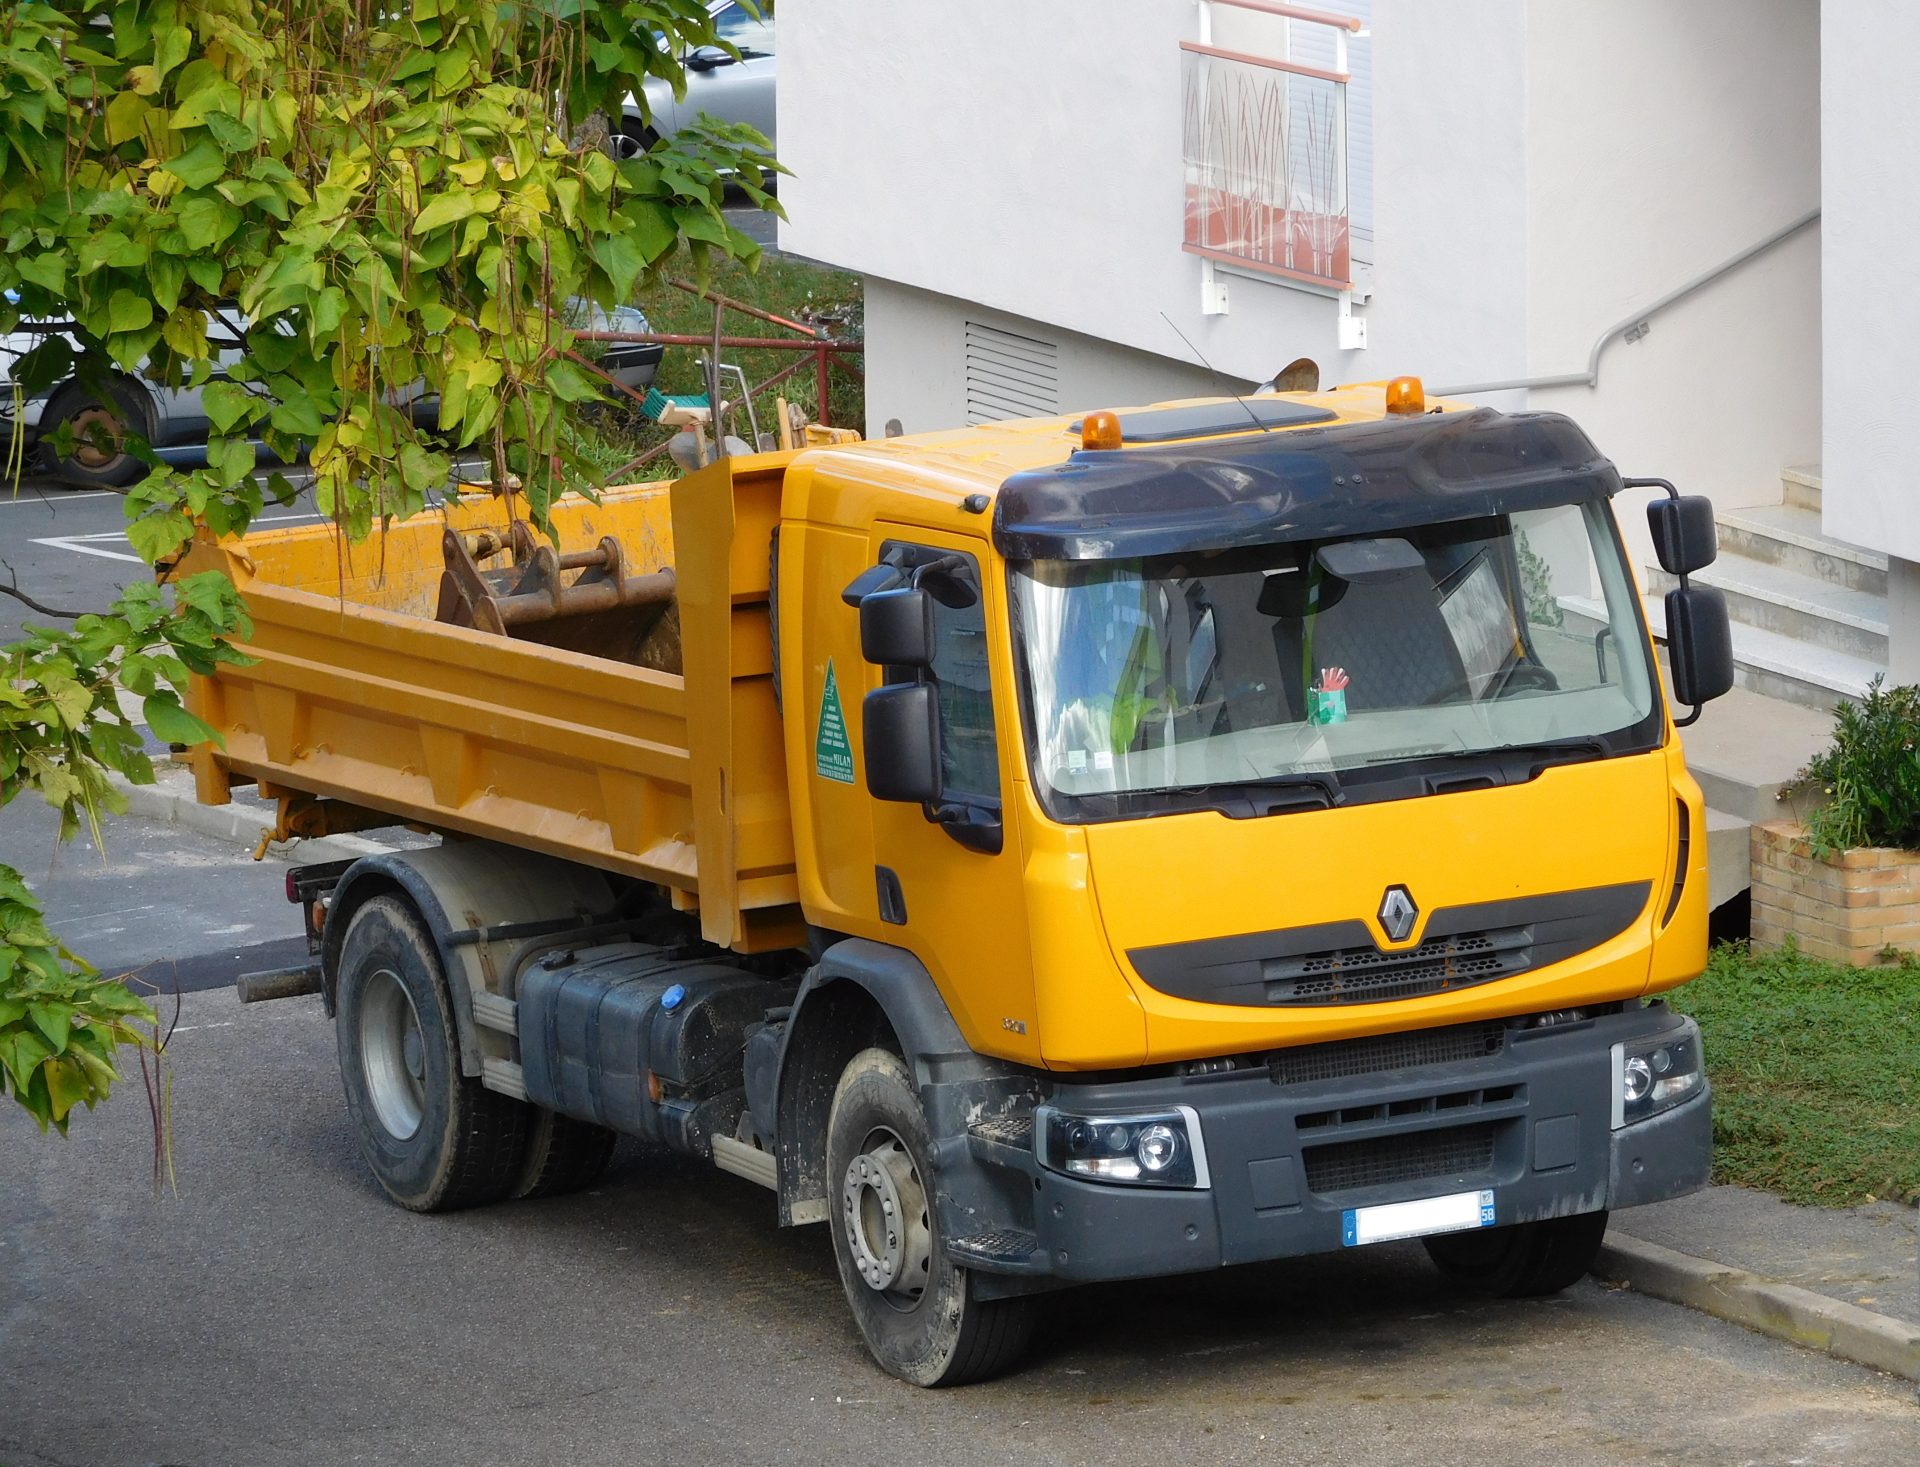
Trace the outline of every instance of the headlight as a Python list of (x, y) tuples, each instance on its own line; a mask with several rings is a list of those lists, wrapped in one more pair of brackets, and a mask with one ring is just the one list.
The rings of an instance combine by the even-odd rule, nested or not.
[(1705, 1083), (1698, 1029), (1690, 1023), (1660, 1038), (1613, 1045), (1614, 1082), (1612, 1123), (1615, 1130), (1677, 1106), (1701, 1091)]
[(1151, 1186), (1204, 1189), (1210, 1185), (1202, 1134), (1195, 1110), (1185, 1106), (1134, 1115), (1087, 1115), (1064, 1111), (1049, 1105), (1035, 1109), (1035, 1132), (1040, 1162), (1049, 1169), (1069, 1175), (1110, 1182)]

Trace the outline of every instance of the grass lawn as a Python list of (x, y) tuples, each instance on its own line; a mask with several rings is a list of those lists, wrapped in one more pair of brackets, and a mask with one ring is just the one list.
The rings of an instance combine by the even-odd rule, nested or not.
[[(863, 331), (863, 297), (860, 277), (797, 258), (765, 253), (754, 270), (716, 258), (706, 286), (714, 292), (818, 329), (837, 339), (859, 338)], [(768, 393), (755, 397), (754, 408), (762, 432), (776, 432), (775, 393), (802, 407), (810, 420), (863, 429), (865, 420), (864, 388), (841, 370), (832, 370), (826, 414), (819, 412), (815, 361), (808, 355), (805, 366)], [(662, 280), (642, 288), (633, 299), (659, 333), (712, 334), (714, 304)], [(600, 426), (611, 443), (636, 455), (673, 435), (641, 417), (635, 404), (605, 410)], [(667, 394), (698, 394), (706, 392), (697, 346), (669, 345), (653, 385)], [(798, 359), (793, 351), (722, 349), (721, 361), (743, 368), (752, 387)], [(725, 335), (801, 339), (799, 334), (731, 309), (722, 318)], [(643, 468), (635, 478), (674, 477), (680, 472), (664, 454)], [(691, 282), (692, 263), (682, 257), (663, 273)], [(733, 414), (733, 431), (743, 439), (749, 437), (745, 412)], [(858, 372), (864, 366), (860, 354), (841, 357)], [(730, 373), (724, 391), (738, 390)]]
[(1789, 950), (1751, 953), (1743, 943), (1716, 946), (1704, 976), (1669, 995), (1674, 1007), (1695, 1017), (1703, 1030), (1707, 1069), (1714, 1088), (1715, 1180), (1767, 1189), (1794, 1203), (1847, 1207), (1872, 1198), (1920, 1201), (1920, 962), (1912, 959), (1859, 970), (1811, 959)]

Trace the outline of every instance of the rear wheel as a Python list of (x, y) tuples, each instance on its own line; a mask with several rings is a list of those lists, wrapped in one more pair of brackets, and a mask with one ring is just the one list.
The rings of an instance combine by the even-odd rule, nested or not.
[(1442, 1273), (1454, 1282), (1482, 1294), (1508, 1298), (1535, 1297), (1560, 1292), (1585, 1276), (1592, 1268), (1605, 1234), (1609, 1213), (1603, 1212), (1428, 1237), (1424, 1241), (1430, 1256)]
[(431, 938), (416, 913), (397, 896), (372, 898), (354, 914), (340, 952), (336, 1006), (336, 1035), (346, 1099), (362, 1153), (382, 1188), (399, 1205), (422, 1213), (449, 1210), (500, 1200), (517, 1185), (527, 1153), (528, 1106), (462, 1075), (451, 998)]
[(588, 1187), (600, 1177), (611, 1159), (618, 1135), (609, 1129), (533, 1106), (527, 1148), (519, 1179), (511, 1194), (514, 1198), (531, 1199), (562, 1195)]
[(835, 1093), (828, 1124), (828, 1169), (832, 1241), (843, 1286), (862, 1338), (878, 1363), (896, 1377), (921, 1386), (960, 1385), (1007, 1370), (1023, 1352), (1031, 1332), (1034, 1300), (1025, 1298), (986, 1301), (976, 1298), (972, 1274), (952, 1261), (942, 1238), (934, 1200), (930, 1132), (910, 1073), (901, 1057), (876, 1047), (857, 1054), (845, 1069)]
[[(124, 383), (109, 383), (97, 391), (72, 381), (52, 395), (40, 422), (41, 454), (46, 471), (68, 482), (88, 486), (124, 487), (145, 476), (148, 467), (126, 446), (129, 434), (148, 435), (147, 415), (136, 389)], [(72, 427), (74, 441), (70, 453), (59, 453), (52, 442), (56, 430), (64, 424)]]

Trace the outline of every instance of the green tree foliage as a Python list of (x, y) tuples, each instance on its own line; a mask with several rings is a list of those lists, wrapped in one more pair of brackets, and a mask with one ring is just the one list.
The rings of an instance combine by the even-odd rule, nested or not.
[[(155, 472), (125, 494), (129, 537), (143, 558), (164, 569), (196, 533), (241, 533), (267, 500), (293, 497), (284, 476), (255, 477), (256, 438), (284, 459), (309, 454), (318, 505), (350, 539), (420, 509), (451, 473), (450, 449), (483, 453), (500, 484), (516, 478), (536, 525), (563, 492), (593, 492), (593, 461), (570, 407), (598, 394), (555, 304), (576, 296), (611, 306), (681, 246), (751, 260), (757, 249), (721, 212), (726, 179), (769, 208), (756, 183), (775, 164), (752, 131), (702, 123), (639, 158), (619, 162), (598, 145), (573, 146), (585, 118), (613, 116), (649, 75), (683, 85), (677, 58), (686, 47), (717, 43), (704, 0), (16, 0), (0, 7), (0, 291), (0, 332), (27, 320), (70, 321), (79, 352), (52, 334), (14, 368), (20, 390), (137, 374), (164, 385), (203, 384), (211, 426), (206, 468), (181, 473), (134, 446)], [(131, 594), (111, 611), (0, 650), (0, 805), (31, 788), (61, 810), (66, 832), (114, 807), (105, 771), (151, 779), (135, 730), (120, 713), (116, 685), (144, 700), (145, 721), (161, 739), (191, 743), (208, 735), (177, 695), (248, 631), (233, 589), (216, 575)], [(15, 873), (0, 870), (0, 1078), (46, 1125), (105, 1092), (112, 1060), (86, 1037), (125, 1039), (134, 1011), (62, 953)], [(422, 435), (394, 394), (415, 381), (441, 397), (440, 437)], [(224, 350), (226, 381), (209, 381)]]

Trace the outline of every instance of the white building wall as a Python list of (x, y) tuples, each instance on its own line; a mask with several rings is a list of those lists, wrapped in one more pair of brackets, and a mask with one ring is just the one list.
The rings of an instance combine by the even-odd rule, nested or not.
[[(1331, 296), (1234, 273), (1225, 316), (1200, 312), (1201, 261), (1182, 252), (1181, 41), (1197, 34), (1197, 7), (1182, 0), (1062, 0), (1046, 6), (979, 0), (960, 8), (930, 0), (895, 0), (884, 28), (861, 32), (858, 88), (848, 86), (846, 10), (804, 6), (783, 19), (780, 143), (793, 178), (783, 181), (781, 247), (902, 285), (1166, 359), (1151, 371), (1178, 375), (1193, 363), (1182, 333), (1217, 370), (1244, 384), (1265, 379), (1296, 356), (1317, 360), (1328, 383), (1419, 372), (1432, 376), (1516, 375), (1524, 368), (1524, 0), (1375, 0), (1372, 49), (1376, 292), (1366, 308), (1371, 350), (1340, 352)], [(888, 352), (869, 318), (870, 348)]]
[(1053, 348), (1058, 386), (1054, 410), (1064, 413), (1244, 390), (1246, 383), (1222, 378), (1203, 369), (960, 300), (872, 278), (866, 287), (867, 436), (883, 436), (893, 422), (906, 434), (941, 429), (963, 421), (967, 396), (965, 334), (969, 322), (1039, 340)]
[[(1197, 35), (1197, 7), (1186, 0), (1060, 0), (1042, 7), (1005, 0), (895, 0), (884, 25), (860, 32), (858, 86), (849, 85), (847, 7), (800, 7), (783, 22), (781, 148), (790, 168), (781, 246), (867, 274), (871, 426), (896, 418), (910, 431), (964, 421), (964, 325), (969, 318), (1058, 342), (1061, 411), (1214, 389), (1180, 337), (1229, 379), (1254, 383), (1299, 355), (1318, 360), (1328, 383), (1419, 373), (1436, 386), (1578, 370), (1601, 330), (1819, 201), (1818, 8), (1813, 0), (1373, 0), (1370, 48), (1375, 264), (1366, 351), (1338, 350), (1335, 302), (1325, 294), (1231, 274), (1227, 315), (1201, 314), (1199, 260), (1182, 252), (1181, 40)], [(1646, 339), (1606, 350), (1599, 388), (1496, 394), (1487, 401), (1568, 411), (1628, 473), (1663, 474), (1728, 506), (1778, 499), (1780, 466), (1819, 457), (1820, 347), (1818, 239), (1809, 231), (1658, 318)]]
[[(1819, 7), (1815, 0), (1610, 0), (1607, 5), (1535, 0), (1528, 26), (1528, 363), (1533, 376), (1583, 370), (1596, 337), (1641, 307), (1820, 205)], [(1598, 388), (1535, 390), (1528, 405), (1573, 415), (1625, 473), (1663, 476), (1726, 507), (1779, 502), (1781, 467), (1819, 457), (1821, 398), (1820, 250), (1817, 228), (1812, 227), (1658, 316), (1643, 340), (1610, 344), (1601, 357)], [(1623, 503), (1621, 517), (1638, 540), (1645, 518)]]
[[(1920, 563), (1920, 469), (1913, 445), (1919, 413), (1910, 396), (1920, 376), (1920, 181), (1910, 143), (1920, 125), (1920, 94), (1913, 77), (1914, 58), (1920, 55), (1920, 8), (1902, 0), (1829, 0), (1822, 8), (1823, 269), (1827, 304), (1824, 349), (1823, 513), (1827, 533)], [(1894, 565), (1893, 673), (1920, 682), (1920, 567)]]

